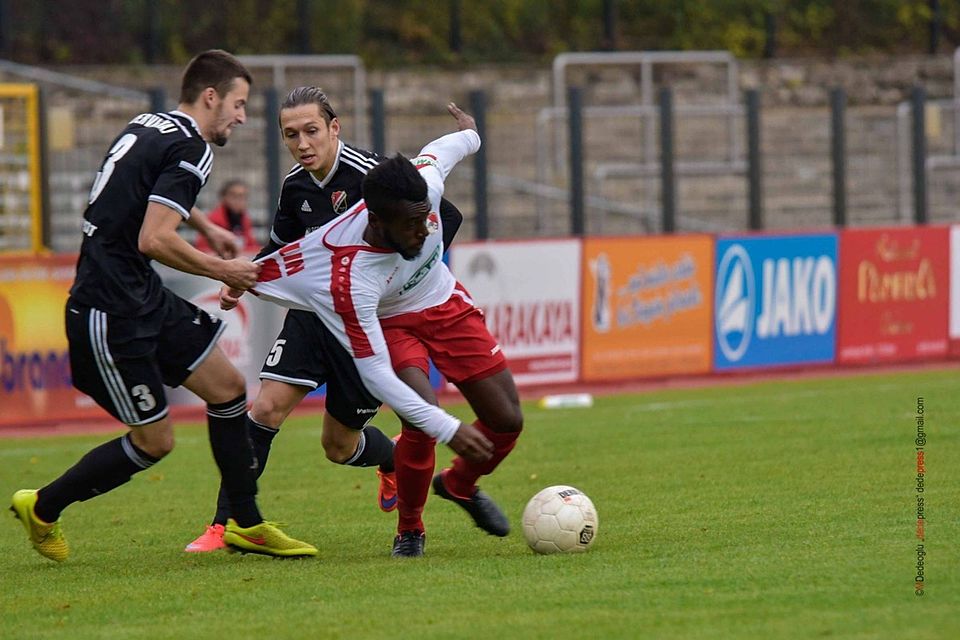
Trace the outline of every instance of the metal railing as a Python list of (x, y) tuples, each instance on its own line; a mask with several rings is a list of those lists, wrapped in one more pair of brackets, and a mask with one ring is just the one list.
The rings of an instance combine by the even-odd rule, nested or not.
[[(566, 53), (556, 56), (552, 64), (553, 86), (553, 111), (559, 112), (567, 107), (567, 72), (574, 67), (622, 67), (639, 66), (641, 74), (640, 85), (640, 107), (655, 108), (654, 66), (701, 64), (718, 64), (725, 67), (726, 79), (726, 88), (722, 101), (714, 106), (723, 107), (736, 106), (739, 102), (739, 73), (737, 59), (728, 51), (633, 51), (629, 52), (592, 52)], [(643, 156), (648, 163), (656, 160), (655, 135), (655, 122), (649, 119), (644, 122), (645, 130)], [(728, 132), (731, 157), (735, 158), (740, 156), (739, 141), (736, 134), (735, 115), (730, 115)], [(558, 131), (555, 148), (555, 170), (563, 171), (563, 151)]]

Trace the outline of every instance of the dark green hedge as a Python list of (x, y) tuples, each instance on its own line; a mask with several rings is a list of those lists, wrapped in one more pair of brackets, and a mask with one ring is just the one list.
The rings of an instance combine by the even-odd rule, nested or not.
[[(956, 0), (665, 0), (606, 0), (614, 5), (613, 41), (606, 37), (603, 0), (192, 0), (108, 0), (63, 2), (51, 0), (0, 0), (0, 48), (4, 57), (30, 63), (93, 63), (182, 62), (201, 49), (219, 46), (238, 53), (357, 53), (372, 67), (427, 63), (547, 61), (558, 52), (615, 47), (622, 50), (688, 49), (727, 49), (742, 57), (813, 55), (830, 56), (867, 53), (926, 53), (929, 47), (932, 7), (940, 6), (940, 52), (950, 52), (960, 41), (960, 3)], [(451, 43), (451, 7), (460, 4), (460, 51)]]

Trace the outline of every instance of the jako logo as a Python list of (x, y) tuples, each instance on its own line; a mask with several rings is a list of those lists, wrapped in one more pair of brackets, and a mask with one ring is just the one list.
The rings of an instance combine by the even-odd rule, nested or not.
[(752, 336), (756, 304), (754, 276), (751, 260), (743, 247), (737, 244), (730, 247), (724, 255), (718, 268), (715, 296), (716, 303), (715, 320), (718, 343), (726, 359), (732, 362), (740, 360), (748, 347)]
[(832, 327), (836, 308), (836, 271), (834, 261), (826, 255), (786, 258), (764, 259), (761, 268), (761, 292), (756, 292), (753, 267), (750, 257), (742, 245), (735, 244), (726, 251), (718, 268), (716, 296), (716, 321), (718, 344), (725, 357), (732, 362), (740, 360), (748, 348), (753, 334), (759, 339), (827, 334)]

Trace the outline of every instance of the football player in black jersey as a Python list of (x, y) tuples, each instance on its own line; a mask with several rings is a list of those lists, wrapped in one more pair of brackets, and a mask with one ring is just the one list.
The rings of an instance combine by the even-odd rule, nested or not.
[[(366, 390), (349, 355), (313, 312), (288, 310), (282, 330), (267, 357), (260, 375), (262, 385), (247, 417), (250, 434), (259, 463), (258, 472), (264, 471), (273, 438), (289, 414), (309, 392), (327, 383), (326, 412), (323, 421), (322, 442), (327, 458), (336, 463), (359, 467), (376, 466), (380, 481), (378, 504), (383, 511), (393, 511), (397, 504), (393, 459), (394, 442), (374, 426), (367, 425), (381, 404)], [(297, 164), (285, 177), (268, 243), (258, 255), (263, 256), (297, 240), (341, 214), (361, 199), (361, 180), (383, 158), (339, 140), (340, 122), (324, 91), (310, 85), (292, 90), (281, 103), (279, 123), (283, 140)], [(189, 552), (207, 552), (222, 548), (224, 526), (231, 514), (229, 499), (222, 485), (214, 518), (203, 533), (184, 549)], [(443, 218), (444, 246), (448, 246), (462, 221), (462, 214), (444, 199), (440, 213)], [(430, 401), (437, 403), (430, 388)]]
[(225, 259), (200, 253), (175, 233), (180, 221), (191, 221), (218, 248), (225, 244), (209, 222), (191, 215), (197, 196), (212, 169), (213, 153), (209, 143), (224, 146), (235, 127), (245, 123), (251, 76), (247, 69), (227, 51), (211, 50), (194, 57), (183, 73), (179, 109), (168, 113), (146, 113), (135, 117), (112, 143), (92, 186), (82, 225), (83, 239), (75, 278), (65, 310), (73, 384), (131, 429), (127, 434), (93, 449), (57, 479), (38, 490), (20, 490), (14, 494), (11, 509), (22, 522), (36, 551), (58, 562), (68, 557), (59, 517), (66, 507), (116, 489), (170, 453), (175, 442), (163, 385), (184, 386), (206, 401), (211, 446), (233, 509), (224, 541), (240, 550), (279, 556), (316, 555), (316, 548), (293, 539), (262, 518), (255, 501), (257, 461), (247, 434), (245, 380), (216, 344), (224, 326), (220, 320), (166, 290), (150, 263), (153, 259), (184, 272), (206, 276), (242, 290), (254, 284), (260, 267), (247, 259)]

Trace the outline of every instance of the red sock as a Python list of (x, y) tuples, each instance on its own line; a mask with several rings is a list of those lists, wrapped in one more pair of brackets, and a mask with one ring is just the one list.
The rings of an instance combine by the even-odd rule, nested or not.
[(398, 511), (399, 515), (398, 532), (413, 530), (424, 530), (422, 514), (435, 468), (435, 440), (419, 430), (404, 427), (395, 449), (394, 455), (398, 497)]
[(475, 490), (476, 482), (480, 476), (490, 474), (509, 453), (514, 447), (520, 432), (514, 432), (500, 433), (492, 431), (478, 420), (473, 424), (495, 445), (494, 453), (491, 459), (483, 463), (472, 463), (459, 456), (454, 458), (452, 467), (444, 472), (443, 478), (445, 486), (450, 493), (461, 498), (471, 498)]

